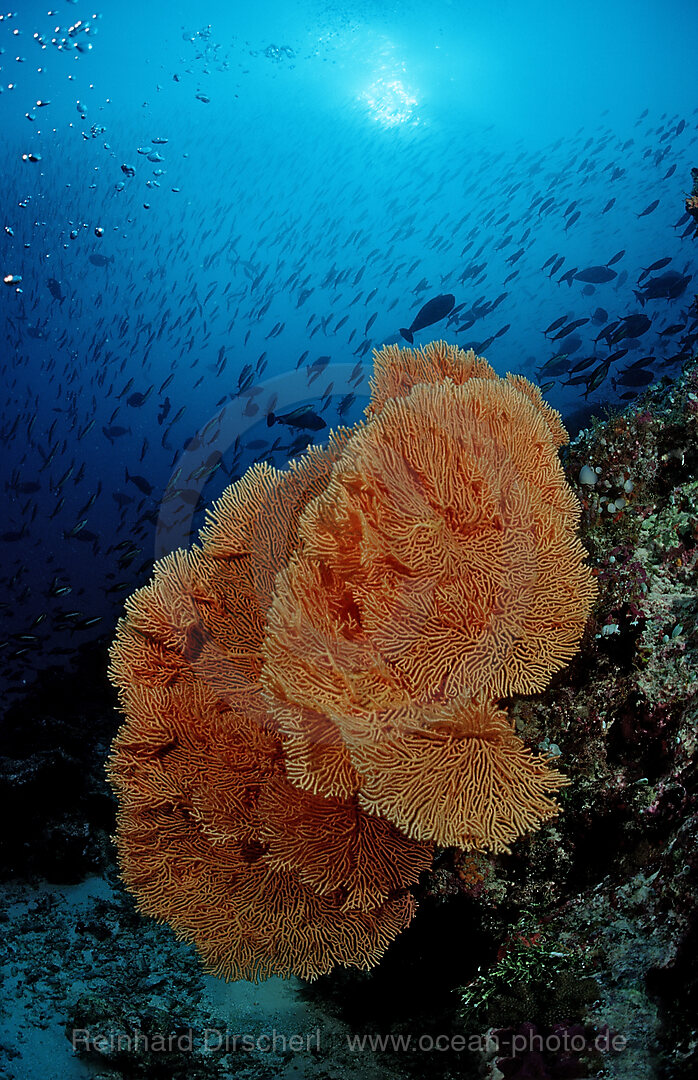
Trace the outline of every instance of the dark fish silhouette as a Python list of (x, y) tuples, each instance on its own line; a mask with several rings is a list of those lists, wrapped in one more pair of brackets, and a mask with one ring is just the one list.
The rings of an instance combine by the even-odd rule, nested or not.
[(4, 542), (16, 542), (22, 539), (25, 534), (26, 528), (23, 526), (21, 530), (12, 530), (0, 534), (0, 540)]
[(565, 256), (559, 256), (554, 262), (552, 267), (548, 276), (551, 277), (561, 268), (565, 260)]
[(352, 392), (343, 397), (337, 406), (338, 417), (343, 418), (353, 404), (356, 399), (355, 395)]
[(61, 286), (58, 280), (52, 277), (48, 279), (47, 284), (52, 297), (62, 303), (66, 298), (62, 291)]
[(563, 315), (555, 320), (548, 327), (544, 332), (545, 336), (564, 325), (567, 320), (567, 316)]
[(632, 369), (626, 369), (615, 381), (617, 384), (636, 387), (649, 385), (656, 377), (652, 371), (644, 368), (634, 368)]
[(574, 276), (576, 280), (593, 284), (598, 284), (605, 283), (612, 280), (617, 277), (617, 272), (606, 266), (593, 266), (577, 272)]
[(674, 299), (681, 296), (692, 279), (692, 275), (683, 275), (676, 271), (669, 271), (656, 277), (650, 278), (642, 290), (633, 290), (636, 297), (643, 306), (647, 300), (660, 299)]
[(152, 385), (145, 393), (137, 392), (132, 393), (127, 399), (127, 404), (132, 407), (141, 407), (146, 401), (153, 389)]
[(563, 354), (557, 354), (546, 361), (544, 363), (539, 370), (538, 375), (558, 376), (567, 373), (570, 367), (569, 360), (569, 354), (565, 353)]
[(647, 215), (651, 213), (656, 209), (659, 204), (660, 199), (656, 199), (648, 205), (640, 214), (636, 215), (639, 218)]
[(623, 338), (637, 338), (641, 336), (649, 330), (652, 324), (650, 319), (645, 314), (634, 314), (622, 317), (623, 326), (622, 335)]
[(109, 426), (103, 426), (102, 430), (105, 436), (113, 443), (113, 440), (131, 432), (131, 427), (127, 428), (119, 425), (113, 425)]
[(586, 383), (586, 388), (584, 396), (586, 400), (590, 394), (600, 387), (605, 380), (608, 374), (610, 365), (610, 358), (598, 366), (589, 376)]
[(295, 429), (302, 429), (315, 431), (320, 430), (326, 427), (325, 421), (309, 406), (304, 406), (284, 414), (276, 414), (270, 411), (267, 417), (267, 425), (271, 426), (275, 423), (281, 423)]
[(96, 253), (89, 256), (89, 262), (93, 265), (99, 267), (106, 267), (110, 263), (114, 261), (114, 255), (108, 258), (101, 254)]
[(552, 341), (558, 340), (571, 334), (576, 329), (582, 325), (586, 324), (589, 320), (589, 318), (582, 318), (575, 321), (566, 326), (553, 336)]
[(665, 257), (651, 264), (650, 267), (643, 269), (638, 279), (638, 285), (650, 274), (664, 268), (666, 266), (672, 261), (672, 257)]
[(169, 397), (165, 397), (164, 401), (160, 405), (157, 419), (160, 426), (169, 414), (171, 409), (171, 403)]
[(455, 296), (451, 294), (441, 294), (426, 303), (419, 311), (409, 328), (400, 328), (400, 333), (405, 340), (413, 344), (413, 334), (444, 319), (451, 311), (455, 304)]
[(597, 362), (598, 357), (594, 355), (586, 357), (576, 363), (576, 364), (569, 368), (569, 372), (571, 375), (575, 375), (585, 370)]
[(125, 470), (125, 482), (131, 482), (146, 496), (152, 494), (153, 486), (143, 477), (139, 475), (130, 475), (127, 467)]
[(617, 361), (628, 353), (628, 348), (624, 348), (614, 352), (607, 357), (605, 362), (609, 363)]
[(576, 276), (577, 272), (577, 267), (574, 267), (561, 276), (557, 281), (558, 285), (563, 281), (567, 281), (568, 287), (571, 287), (572, 283)]

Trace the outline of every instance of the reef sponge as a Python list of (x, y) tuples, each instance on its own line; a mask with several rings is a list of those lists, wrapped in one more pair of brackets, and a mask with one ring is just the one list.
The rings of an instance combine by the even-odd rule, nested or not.
[(225, 492), (208, 516), (198, 546), (158, 561), (152, 582), (129, 599), (112, 648), (110, 669), (126, 719), (114, 742), (107, 770), (119, 800), (116, 842), (123, 876), (143, 912), (170, 923), (179, 935), (195, 943), (209, 968), (225, 977), (316, 976), (339, 964), (369, 967), (410, 920), (416, 905), (407, 889), (430, 864), (433, 842), (499, 851), (558, 810), (551, 796), (565, 779), (522, 744), (497, 700), (510, 694), (539, 692), (577, 648), (595, 589), (575, 531), (580, 508), (565, 482), (556, 452), (566, 436), (559, 417), (524, 378), (499, 378), (484, 360), (439, 342), (422, 350), (387, 349), (378, 354), (368, 421), (332, 434), (325, 449), (313, 449), (283, 472), (259, 464)]

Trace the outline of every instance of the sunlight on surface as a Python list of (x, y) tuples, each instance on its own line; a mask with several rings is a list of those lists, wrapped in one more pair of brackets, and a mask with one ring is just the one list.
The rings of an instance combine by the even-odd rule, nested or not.
[(412, 91), (405, 87), (400, 79), (395, 77), (382, 77), (373, 82), (371, 86), (360, 95), (360, 100), (367, 105), (370, 114), (382, 127), (394, 127), (398, 125), (408, 123), (417, 124), (420, 120), (415, 114), (415, 109), (418, 103)]

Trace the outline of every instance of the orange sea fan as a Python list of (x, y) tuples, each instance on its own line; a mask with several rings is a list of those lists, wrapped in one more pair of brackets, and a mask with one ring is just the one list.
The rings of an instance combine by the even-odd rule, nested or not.
[(186, 923), (172, 922), (180, 936), (195, 943), (207, 967), (213, 974), (226, 979), (246, 978), (255, 981), (276, 975), (284, 977), (291, 973), (308, 981), (328, 973), (336, 965), (368, 969), (376, 964), (392, 941), (410, 922), (415, 910), (415, 901), (409, 893), (403, 892), (370, 911), (355, 909), (341, 910), (334, 898), (319, 895), (303, 887), (295, 875), (275, 870), (260, 860), (251, 863), (245, 875), (239, 878), (213, 865), (202, 890), (210, 901), (204, 910), (186, 918)]
[[(277, 740), (259, 723), (260, 718), (232, 714), (209, 690), (181, 685), (165, 689), (158, 688), (130, 693), (125, 702), (128, 718), (114, 739), (107, 774), (119, 798), (117, 841), (124, 880), (137, 892), (140, 908), (165, 920), (183, 901), (178, 885), (186, 887), (189, 904), (196, 904), (197, 880), (206, 863), (220, 858), (241, 873), (245, 868), (244, 844), (252, 839), (257, 831), (256, 794), (267, 777), (273, 772), (279, 757)], [(226, 781), (215, 797), (225, 806), (226, 814), (212, 813), (207, 794), (222, 778)], [(169, 886), (177, 881), (176, 891)]]
[[(299, 513), (323, 486), (347, 436), (339, 432), (326, 451), (314, 451), (284, 473), (260, 467), (250, 472), (241, 487), (233, 486), (210, 514), (201, 547), (171, 555), (157, 562), (152, 582), (129, 599), (111, 651), (111, 671), (126, 718), (112, 746), (107, 773), (119, 799), (116, 841), (123, 880), (136, 895), (140, 911), (169, 923), (180, 936), (195, 943), (208, 967), (227, 978), (297, 974), (311, 979), (338, 964), (370, 967), (413, 915), (414, 901), (404, 890), (429, 862), (429, 846), (405, 838), (389, 823), (369, 816), (355, 801), (324, 806), (308, 795), (300, 817), (298, 799), (291, 798), (287, 814), (304, 826), (295, 836), (274, 793), (285, 790), (282, 744), (271, 724), (259, 687), (262, 630), (274, 575), (295, 545)], [(323, 852), (330, 840), (335, 861), (330, 879), (319, 871)]]
[(126, 618), (120, 620), (111, 654), (110, 678), (124, 692), (134, 685), (165, 686), (188, 676), (190, 647), (200, 624), (199, 616), (193, 599), (200, 587), (195, 555), (189, 552), (178, 551), (156, 563), (152, 581), (126, 600)]
[(352, 763), (347, 746), (338, 728), (332, 721), (327, 712), (290, 703), (284, 697), (278, 682), (268, 681), (265, 700), (272, 722), (283, 738), (286, 775), (290, 781), (312, 794), (347, 799), (353, 797), (360, 789), (360, 777)]
[(498, 378), (486, 361), (442, 342), (419, 351), (389, 348), (378, 355), (368, 422), (331, 434), (327, 449), (313, 449), (283, 472), (259, 464), (225, 492), (209, 513), (198, 547), (158, 561), (152, 582), (131, 597), (112, 648), (110, 673), (127, 717), (113, 744), (108, 773), (119, 800), (117, 843), (122, 874), (143, 912), (170, 923), (180, 936), (195, 943), (209, 968), (227, 978), (298, 974), (312, 979), (336, 964), (370, 967), (413, 915), (414, 903), (406, 888), (428, 864), (431, 842), (498, 851), (557, 811), (550, 796), (565, 780), (524, 747), (493, 700), (508, 693), (538, 691), (575, 652), (594, 589), (575, 530), (580, 510), (562, 475), (555, 449), (567, 438), (558, 415), (523, 377)]
[(417, 880), (421, 872), (430, 866), (433, 852), (431, 843), (414, 843), (383, 818), (367, 813), (360, 809), (356, 798), (342, 799), (318, 797), (303, 791), (291, 784), (280, 772), (260, 794), (260, 838), (268, 843), (266, 861), (276, 869), (294, 871), (305, 886), (320, 895), (334, 894), (342, 903), (343, 910), (354, 908), (370, 910), (385, 902), (387, 898)]
[(265, 465), (254, 466), (238, 483), (231, 486), (208, 513), (206, 526), (201, 532), (202, 548), (176, 552), (156, 562), (152, 581), (126, 600), (126, 618), (120, 621), (111, 654), (110, 677), (124, 693), (142, 685), (167, 685), (176, 681), (204, 684), (230, 703), (238, 695), (257, 691), (261, 660), (260, 648), (275, 575), (284, 566), (296, 543), (299, 514), (309, 500), (322, 490), (348, 436), (345, 430), (335, 434), (325, 450), (314, 449), (284, 473)]
[[(374, 354), (374, 374), (370, 381), (372, 392), (371, 401), (365, 411), (370, 418), (378, 415), (387, 401), (407, 395), (414, 385), (421, 383), (436, 383), (448, 378), (456, 384), (462, 384), (473, 378), (497, 381), (498, 377), (490, 364), (471, 349), (466, 351), (443, 341), (436, 341), (417, 349), (406, 348), (396, 345), (385, 346)], [(507, 374), (506, 381), (526, 395), (543, 417), (549, 428), (555, 448), (568, 442), (568, 436), (562, 424), (560, 414), (544, 401), (539, 388), (521, 375)]]
[(553, 447), (557, 449), (569, 441), (568, 434), (562, 422), (560, 413), (543, 400), (540, 388), (521, 375), (508, 373), (505, 380), (513, 387), (525, 395), (541, 415), (548, 428), (552, 442)]
[(402, 347), (398, 345), (384, 346), (380, 351), (374, 351), (374, 372), (370, 382), (372, 393), (370, 402), (365, 411), (370, 419), (378, 415), (387, 401), (407, 395), (417, 383), (434, 383), (449, 378), (456, 384), (462, 384), (471, 378), (498, 379), (495, 371), (484, 358), (476, 356), (472, 349), (466, 351), (443, 341), (436, 341), (416, 349)]
[[(397, 744), (385, 737), (385, 719), (414, 714), (407, 706), (443, 705), (463, 696), (485, 701), (538, 690), (575, 654), (596, 589), (575, 531), (580, 508), (564, 477), (555, 451), (565, 430), (530, 385), (507, 379), (473, 377), (462, 383), (418, 384), (404, 397), (386, 402), (378, 416), (352, 439), (334, 468), (327, 489), (310, 504), (300, 520), (298, 552), (278, 578), (263, 650), (265, 659), (261, 680), (273, 715), (285, 735), (288, 775), (308, 791), (345, 793), (340, 778), (348, 775), (346, 760), (332, 748), (341, 776), (320, 782), (316, 768), (329, 764), (322, 752), (307, 749), (314, 736), (330, 747), (329, 727), (335, 727), (361, 780), (358, 791), (364, 797), (366, 757), (358, 750), (363, 741), (384, 765)], [(379, 801), (380, 769), (376, 770), (369, 803), (404, 829), (410, 818), (406, 807), (397, 813), (392, 800)], [(517, 812), (514, 822), (540, 820), (551, 812), (530, 787), (530, 816)], [(456, 817), (420, 837), (467, 835)], [(303, 741), (303, 721), (312, 718), (313, 734)], [(553, 790), (561, 781), (553, 776), (537, 790)], [(523, 756), (508, 754), (523, 768)], [(417, 755), (419, 739), (409, 744)]]
[[(117, 844), (123, 881), (136, 893), (139, 911), (169, 923), (180, 937), (195, 943), (208, 967), (225, 978), (257, 978), (294, 973), (310, 979), (330, 970), (335, 963), (364, 967), (374, 964), (389, 942), (410, 920), (414, 907), (410, 896), (392, 889), (366, 912), (347, 909), (344, 892), (321, 896), (306, 888), (297, 876), (271, 867), (265, 857), (266, 846), (259, 838), (258, 800), (266, 784), (280, 771), (279, 741), (265, 729), (262, 717), (228, 713), (202, 692), (200, 708), (195, 709), (187, 687), (166, 691), (157, 688), (130, 709), (130, 716), (114, 743), (108, 776), (119, 797)], [(402, 838), (399, 850), (422, 848)]]
[(351, 758), (363, 778), (358, 798), (362, 806), (393, 821), (405, 834), (416, 839), (432, 839), (441, 845), (498, 852), (507, 851), (514, 840), (558, 813), (559, 807), (549, 796), (568, 782), (557, 770), (548, 768), (546, 757), (532, 754), (515, 734), (509, 716), (492, 703), (465, 699), (417, 710), (413, 706), (391, 718), (395, 734), (368, 741), (359, 728), (350, 744)]
[[(596, 588), (575, 532), (580, 510), (559, 463), (548, 424), (526, 396), (507, 381), (472, 379), (460, 387), (450, 383), (416, 386), (406, 398), (388, 402), (378, 418), (352, 439), (334, 470), (326, 491), (309, 505), (301, 520), (299, 553), (278, 580), (264, 653), (274, 657), (270, 679), (280, 670), (281, 652), (308, 649), (306, 667), (295, 674), (301, 696), (315, 673), (335, 671), (330, 689), (331, 711), (341, 712), (348, 698), (381, 706), (381, 687), (387, 699), (401, 693), (413, 701), (447, 700), (462, 693), (493, 698), (538, 691), (576, 652)], [(293, 643), (276, 647), (294, 618)], [(298, 625), (304, 620), (301, 645)], [(289, 700), (308, 701), (286, 693)]]
[(334, 719), (352, 710), (364, 717), (379, 709), (410, 701), (407, 691), (358, 627), (350, 588), (325, 565), (298, 555), (278, 575), (276, 596), (268, 614), (269, 630), (263, 646), (265, 661), (260, 680), (272, 719), (283, 737), (287, 774), (290, 780), (311, 793), (342, 798), (352, 797), (359, 789), (360, 779), (353, 765), (340, 727)]

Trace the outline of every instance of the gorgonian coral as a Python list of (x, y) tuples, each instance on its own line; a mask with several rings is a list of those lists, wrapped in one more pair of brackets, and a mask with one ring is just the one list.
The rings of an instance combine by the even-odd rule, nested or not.
[(324, 484), (347, 436), (337, 433), (325, 451), (313, 450), (284, 473), (259, 465), (225, 493), (210, 514), (200, 547), (175, 553), (157, 562), (152, 582), (129, 598), (111, 652), (110, 676), (117, 687), (126, 719), (114, 741), (107, 771), (119, 801), (116, 840), (123, 880), (137, 897), (139, 910), (171, 925), (179, 936), (195, 943), (208, 968), (226, 978), (262, 978), (293, 973), (311, 979), (339, 964), (369, 968), (410, 920), (416, 907), (406, 888), (431, 864), (431, 845), (410, 840), (387, 821), (368, 814), (355, 799), (328, 801), (291, 787), (284, 774), (282, 745), (262, 697), (259, 679), (264, 622), (275, 574), (296, 544), (299, 512)]
[(117, 841), (123, 876), (144, 911), (170, 923), (180, 935), (195, 942), (211, 970), (230, 978), (296, 973), (312, 978), (338, 963), (369, 967), (410, 919), (415, 907), (407, 888), (430, 863), (432, 842), (498, 851), (557, 812), (552, 796), (564, 778), (525, 747), (497, 702), (506, 695), (539, 691), (576, 651), (595, 589), (575, 532), (580, 510), (563, 477), (556, 450), (566, 437), (558, 416), (521, 376), (500, 379), (483, 359), (440, 342), (418, 351), (391, 347), (377, 354), (368, 422), (332, 434), (325, 450), (312, 449), (285, 472), (257, 465), (225, 493), (209, 514), (199, 546), (159, 561), (152, 582), (129, 600), (112, 649), (110, 671), (127, 718), (113, 745), (108, 773), (119, 798)]
[[(562, 781), (503, 727), (489, 703), (514, 693), (536, 693), (575, 653), (596, 590), (575, 532), (580, 508), (564, 477), (556, 452), (564, 434), (557, 415), (541, 402), (539, 392), (522, 378), (499, 378), (466, 353), (464, 369), (478, 372), (458, 384), (449, 378), (433, 383), (415, 383), (403, 396), (385, 401), (373, 420), (350, 439), (333, 470), (326, 490), (309, 504), (300, 519), (298, 549), (278, 578), (269, 614), (261, 679), (272, 713), (284, 736), (288, 775), (295, 783), (318, 794), (345, 796), (357, 791), (362, 805), (385, 816), (414, 837), (498, 850), (556, 809), (548, 796)], [(392, 370), (404, 350), (392, 351), (377, 374), (395, 386)], [(495, 769), (493, 783), (466, 765), (477, 753), (484, 771)], [(444, 744), (438, 768), (434, 765), (435, 725)], [(426, 783), (423, 797), (417, 780), (422, 770)], [(448, 358), (453, 371), (458, 358), (453, 350)], [(442, 785), (430, 780), (444, 771)]]

